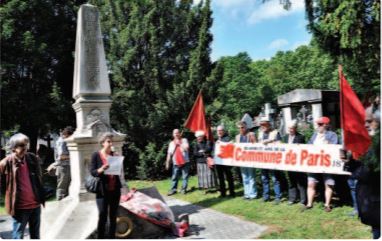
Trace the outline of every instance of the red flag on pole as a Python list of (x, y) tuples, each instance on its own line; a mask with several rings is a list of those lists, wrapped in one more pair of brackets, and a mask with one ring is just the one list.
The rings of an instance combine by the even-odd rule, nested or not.
[(362, 104), (358, 98), (345, 78), (342, 71), (342, 67), (343, 66), (339, 65), (340, 89), (340, 97), (341, 119), (341, 123), (343, 131), (344, 145), (345, 149), (352, 151), (354, 159), (357, 159), (366, 153), (371, 143), (371, 139), (368, 134), (368, 132), (365, 127), (365, 110)]
[(211, 131), (209, 120), (206, 119), (205, 114), (204, 104), (201, 90), (198, 95), (190, 113), (184, 125), (185, 127), (189, 129), (193, 132), (195, 132), (199, 130), (203, 130), (206, 134), (206, 138), (210, 140), (211, 141), (213, 141), (213, 137)]

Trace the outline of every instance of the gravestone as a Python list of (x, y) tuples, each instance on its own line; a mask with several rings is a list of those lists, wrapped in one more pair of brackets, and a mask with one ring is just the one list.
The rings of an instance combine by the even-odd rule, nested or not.
[(71, 170), (71, 182), (69, 190), (69, 196), (60, 201), (51, 202), (47, 203), (45, 208), (42, 213), (41, 236), (45, 239), (83, 239), (88, 237), (96, 229), (98, 217), (98, 212), (95, 200), (95, 194), (87, 193), (84, 184), (85, 179), (89, 174), (88, 167), (92, 153), (100, 149), (98, 138), (101, 133), (110, 132), (114, 133), (113, 143), (116, 152), (122, 153), (122, 146), (125, 135), (114, 130), (110, 125), (110, 120), (109, 113), (112, 102), (110, 96), (111, 92), (108, 76), (102, 37), (98, 9), (94, 6), (89, 4), (85, 4), (80, 7), (78, 14), (75, 53), (75, 62), (73, 86), (73, 97), (75, 100), (73, 107), (76, 113), (76, 129), (72, 136), (66, 139), (68, 148), (70, 152)]
[[(278, 106), (282, 108), (282, 112), (285, 124), (284, 131), (287, 132), (287, 127), (291, 120), (298, 118), (306, 122), (313, 121), (315, 128), (316, 126), (314, 120), (322, 116), (328, 116), (331, 120), (331, 126), (334, 128), (339, 128), (339, 124), (340, 120), (339, 115), (340, 112), (339, 107), (339, 91), (312, 89), (296, 89), (292, 91), (282, 95), (278, 96)], [(308, 119), (308, 113), (311, 113), (309, 117)]]

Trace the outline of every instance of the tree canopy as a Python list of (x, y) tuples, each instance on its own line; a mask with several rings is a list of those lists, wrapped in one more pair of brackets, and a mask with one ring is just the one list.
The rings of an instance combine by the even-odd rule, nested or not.
[(1, 126), (1, 130), (14, 129), (26, 133), (32, 140), (32, 150), (35, 150), (36, 139), (38, 135), (43, 135), (48, 131), (58, 130), (66, 125), (75, 123), (75, 115), (70, 106), (71, 84), (73, 77), (73, 57), (72, 52), (74, 47), (76, 24), (76, 12), (79, 5), (86, 1), (66, 1), (65, 5), (54, 1), (33, 1), (10, 0), (1, 5), (0, 12), (2, 17), (1, 40)]
[[(358, 94), (365, 95), (380, 90), (380, 1), (374, 0), (357, 1), (323, 0), (305, 0), (309, 29), (313, 35), (310, 45), (301, 46), (294, 50), (277, 52), (270, 60), (253, 60), (244, 52), (231, 56), (224, 56), (213, 63), (210, 59), (212, 37), (211, 28), (213, 20), (210, 0), (201, 1), (195, 5), (192, 0), (129, 0), (93, 0), (88, 1), (99, 8), (109, 74), (111, 82), (113, 103), (111, 111), (111, 121), (114, 128), (127, 134), (127, 145), (124, 149), (129, 165), (127, 172), (132, 176), (156, 178), (162, 177), (165, 173), (163, 168), (167, 145), (171, 137), (171, 130), (182, 126), (200, 89), (202, 89), (207, 113), (213, 125), (224, 123), (233, 129), (234, 123), (246, 113), (257, 115), (266, 101), (275, 103), (277, 96), (298, 88), (314, 88), (338, 90), (337, 64), (343, 64), (346, 76)], [(11, 0), (4, 3), (0, 8), (2, 19), (1, 40), (1, 130), (14, 130), (26, 133), (34, 144), (37, 137), (75, 123), (75, 115), (71, 106), (77, 9), (84, 1), (31, 0), (27, 1)], [(291, 1), (280, 1), (289, 10)], [(185, 129), (185, 136), (192, 136)]]
[(334, 58), (336, 62), (344, 65), (344, 70), (353, 80), (355, 90), (361, 94), (369, 94), (372, 92), (379, 92), (380, 88), (380, 0), (349, 0), (345, 1), (337, 0), (331, 0), (327, 1), (319, 0), (305, 0), (307, 17), (309, 21), (308, 28), (312, 33), (315, 40), (321, 49), (328, 53)]
[(160, 176), (165, 153), (166, 143), (171, 137), (172, 129), (181, 127), (199, 91), (211, 70), (210, 53), (210, 44), (212, 40), (212, 36), (209, 30), (212, 24), (210, 1), (202, 1), (197, 5), (193, 5), (192, 0), (184, 0), (180, 1), (172, 0), (163, 1), (147, 0), (136, 0), (128, 1), (118, 0), (116, 1), (92, 1), (100, 8), (102, 25), (106, 46), (107, 58), (111, 72), (110, 76), (113, 89), (113, 104), (111, 114), (113, 126), (127, 134), (127, 139), (130, 143), (129, 150), (132, 158), (141, 160), (138, 169), (139, 175), (143, 178), (147, 176)]

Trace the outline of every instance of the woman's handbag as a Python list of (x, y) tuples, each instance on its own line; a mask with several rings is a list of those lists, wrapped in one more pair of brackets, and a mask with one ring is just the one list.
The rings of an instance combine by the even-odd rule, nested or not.
[(95, 177), (91, 175), (90, 175), (86, 178), (85, 183), (85, 187), (88, 192), (95, 193), (101, 192), (102, 194), (103, 190), (102, 185), (100, 177)]

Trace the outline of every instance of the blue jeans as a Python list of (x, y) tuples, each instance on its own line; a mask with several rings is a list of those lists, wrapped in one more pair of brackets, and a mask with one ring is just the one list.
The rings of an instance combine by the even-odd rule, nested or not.
[(250, 199), (258, 198), (257, 197), (256, 178), (255, 172), (256, 170), (255, 168), (241, 167), (240, 168), (241, 174), (242, 174), (244, 190), (244, 197)]
[(372, 227), (372, 231), (373, 239), (379, 239), (380, 237), (380, 227)]
[(357, 180), (353, 178), (349, 178), (347, 181), (348, 185), (350, 189), (353, 205), (354, 211), (358, 213), (358, 210), (356, 198), (356, 190)]
[(13, 221), (12, 239), (23, 239), (26, 225), (29, 223), (29, 228), (30, 238), (33, 239), (40, 239), (40, 223), (41, 207), (37, 207), (39, 208), (29, 209), (16, 209), (15, 211), (15, 215), (12, 217)]
[(182, 174), (182, 190), (186, 191), (188, 185), (189, 169), (190, 164), (189, 163), (185, 163), (185, 165), (181, 167), (177, 166), (178, 165), (173, 165), (172, 180), (171, 179), (172, 183), (171, 189), (172, 191), (176, 191), (177, 190), (178, 180), (181, 174)]
[(263, 188), (263, 199), (265, 200), (269, 200), (270, 198), (269, 192), (270, 192), (269, 175), (270, 173), (273, 183), (274, 187), (275, 197), (276, 200), (280, 200), (281, 198), (281, 191), (279, 178), (277, 176), (277, 171), (273, 170), (262, 169), (261, 172), (261, 177)]

